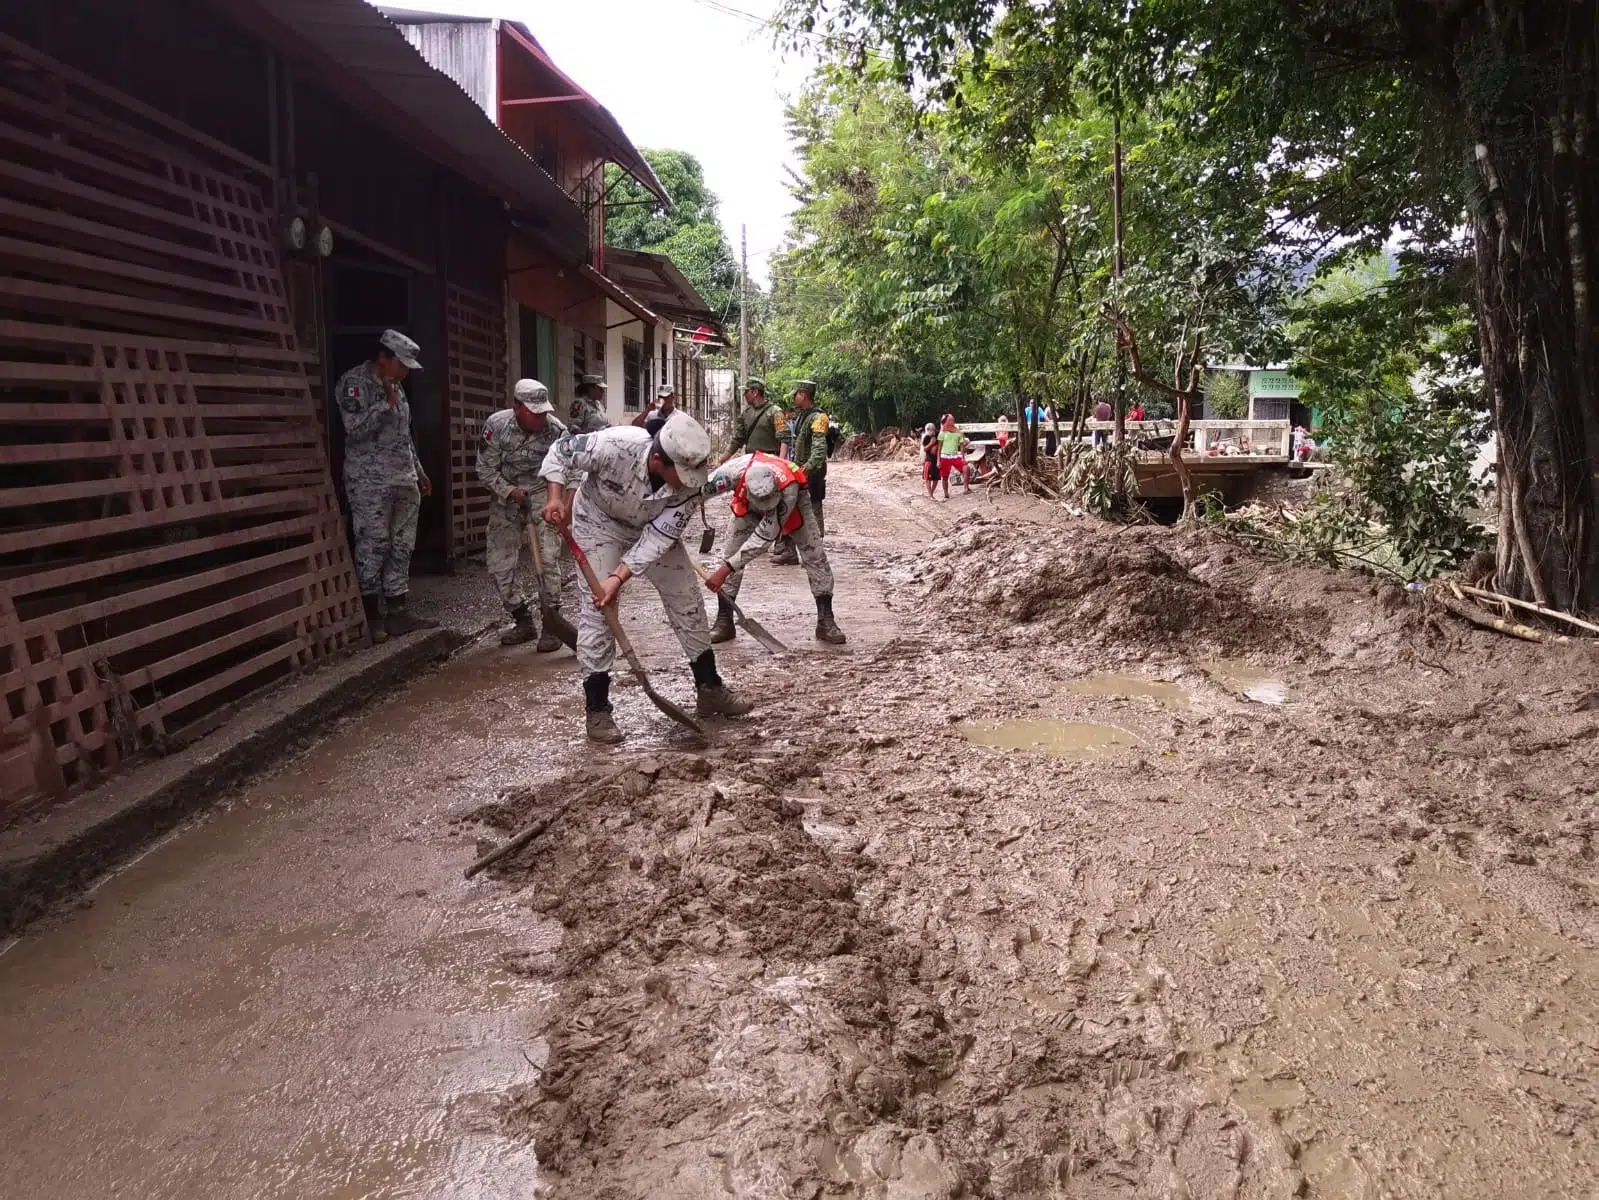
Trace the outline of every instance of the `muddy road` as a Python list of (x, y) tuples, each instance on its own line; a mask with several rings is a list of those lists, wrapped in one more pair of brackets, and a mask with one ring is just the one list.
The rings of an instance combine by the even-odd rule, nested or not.
[[(632, 1197), (1591, 1197), (1599, 1167), (1599, 968), (1592, 851), (1599, 791), (1599, 666), (1590, 647), (1530, 647), (1433, 618), (1407, 596), (1354, 578), (1267, 564), (1195, 533), (1106, 527), (1017, 501), (919, 496), (912, 464), (840, 464), (827, 499), (846, 648), (817, 648), (800, 571), (755, 568), (740, 601), (797, 651), (775, 661), (742, 636), (721, 658), (729, 679), (766, 697), (754, 718), (720, 726), (708, 748), (679, 738), (632, 688), (617, 690), (623, 749), (589, 753), (570, 658), (482, 645), (404, 691), (102, 885), (86, 907), (34, 928), (0, 957), (0, 1136), (9, 1150), (0, 1194), (21, 1196)], [(584, 786), (591, 790), (527, 849), (469, 884), (459, 874), (475, 853)], [(681, 697), (688, 677), (644, 601), (627, 614), (652, 665)]]

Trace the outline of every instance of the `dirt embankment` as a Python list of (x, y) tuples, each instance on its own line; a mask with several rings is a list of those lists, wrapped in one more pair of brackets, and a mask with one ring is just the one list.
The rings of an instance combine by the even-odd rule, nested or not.
[[(1195, 533), (969, 517), (910, 553), (882, 551), (901, 637), (869, 658), (794, 658), (793, 708), (721, 733), (719, 749), (611, 759), (592, 773), (628, 768), (506, 865), (499, 878), (567, 929), (561, 947), (513, 963), (557, 989), (548, 1066), (538, 1085), (504, 1097), (506, 1128), (533, 1139), (553, 1195), (923, 1198), (1097, 1196), (1587, 1196), (1599, 1155), (1599, 974), (1592, 892), (1599, 757), (1599, 671), (1590, 647), (1526, 647), (1434, 617), (1405, 596), (1347, 577), (1265, 563)], [(867, 529), (874, 505), (900, 503), (886, 472), (829, 493), (839, 523)], [(502, 831), (542, 808), (526, 796), (478, 815)], [(580, 774), (542, 792), (553, 800), (592, 777)], [(1114, 742), (1078, 735), (1081, 728), (1115, 729)], [(971, 744), (976, 729), (1011, 749)]]

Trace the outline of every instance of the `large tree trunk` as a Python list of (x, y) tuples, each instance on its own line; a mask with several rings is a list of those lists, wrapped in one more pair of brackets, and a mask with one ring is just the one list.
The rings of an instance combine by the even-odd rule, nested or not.
[(1479, 24), (1464, 33), (1471, 44), (1493, 44), (1520, 73), (1484, 95), (1479, 77), (1462, 80), (1482, 188), (1474, 216), (1476, 282), (1483, 367), (1497, 431), (1501, 484), (1497, 587), (1506, 593), (1567, 609), (1599, 609), (1599, 354), (1593, 302), (1599, 246), (1599, 167), (1595, 163), (1596, 61), (1599, 51), (1592, 4), (1525, 3), (1478, 9)]

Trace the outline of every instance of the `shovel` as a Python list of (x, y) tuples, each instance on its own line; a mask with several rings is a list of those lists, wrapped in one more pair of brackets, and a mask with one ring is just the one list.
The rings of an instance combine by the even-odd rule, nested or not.
[(536, 526), (531, 521), (525, 529), (536, 574), (540, 582), (540, 607), (544, 630), (556, 636), (562, 643), (575, 652), (577, 647), (577, 636), (575, 628), (557, 611), (549, 606), (543, 595), (542, 586), (544, 575), (542, 558)]
[[(703, 736), (705, 731), (696, 720), (671, 700), (655, 690), (624, 631), (614, 604), (601, 610), (617, 644), (647, 696), (658, 709), (679, 723)], [(592, 596), (599, 591), (599, 583), (581, 547), (577, 544), (570, 531), (563, 529), (562, 535), (578, 564)]]
[[(747, 616), (733, 600), (718, 593), (712, 593), (717, 595), (719, 600), (727, 602), (734, 615), (735, 622), (747, 632), (761, 645), (771, 653), (778, 654), (787, 652), (789, 648), (768, 631), (753, 618)], [(703, 583), (707, 577), (707, 573), (698, 561), (689, 556), (694, 571)]]

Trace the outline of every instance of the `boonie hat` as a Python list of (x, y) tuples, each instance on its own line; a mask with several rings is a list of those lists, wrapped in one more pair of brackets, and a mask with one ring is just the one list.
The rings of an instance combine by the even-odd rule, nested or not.
[(709, 435), (701, 424), (685, 413), (675, 412), (666, 420), (657, 437), (658, 448), (673, 464), (684, 487), (698, 490), (705, 482), (709, 474), (710, 442)]
[(513, 393), (515, 403), (535, 414), (554, 412), (547, 387), (535, 379), (525, 378), (517, 381)]
[(410, 370), (420, 371), (422, 367), (417, 358), (420, 348), (418, 343), (396, 330), (389, 329), (384, 331), (379, 340), (381, 346), (388, 351)]

